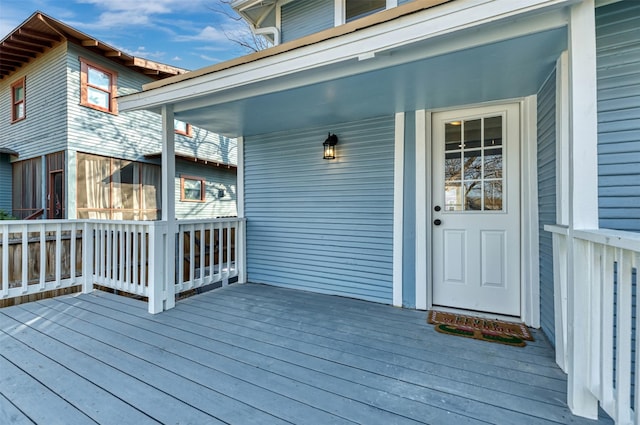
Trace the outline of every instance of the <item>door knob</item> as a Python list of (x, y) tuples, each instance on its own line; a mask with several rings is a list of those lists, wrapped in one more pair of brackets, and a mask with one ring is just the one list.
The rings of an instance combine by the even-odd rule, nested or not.
[(434, 225), (438, 226), (442, 224), (442, 221), (439, 219), (435, 219), (433, 223), (434, 223)]

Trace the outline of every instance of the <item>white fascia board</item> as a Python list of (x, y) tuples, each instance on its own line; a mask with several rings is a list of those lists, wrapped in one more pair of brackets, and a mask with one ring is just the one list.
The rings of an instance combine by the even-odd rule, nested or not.
[[(566, 25), (565, 14), (554, 13), (542, 19), (537, 19), (531, 13), (554, 9), (574, 3), (574, 0), (459, 0), (335, 38), (220, 71), (119, 98), (120, 110), (155, 109), (166, 103), (175, 103), (196, 99), (187, 105), (175, 105), (176, 112), (208, 105), (223, 103), (243, 98), (306, 85), (428, 57), (533, 33)], [(380, 60), (366, 61), (357, 67), (343, 67), (309, 78), (305, 76), (295, 79), (291, 75), (334, 64), (342, 64), (351, 60), (357, 63), (357, 57), (367, 52), (381, 53), (422, 41), (506, 19), (515, 16), (521, 19), (508, 21), (480, 33), (473, 37), (452, 38), (446, 41), (409, 54), (380, 55)], [(289, 75), (281, 82), (264, 87), (253, 87), (245, 93), (235, 90), (231, 93), (222, 94), (226, 91), (275, 79)], [(215, 93), (215, 99), (196, 100)]]

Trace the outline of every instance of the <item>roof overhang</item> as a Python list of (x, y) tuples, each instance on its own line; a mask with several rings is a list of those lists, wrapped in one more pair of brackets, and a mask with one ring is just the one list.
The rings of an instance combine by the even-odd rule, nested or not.
[(186, 73), (187, 70), (130, 55), (55, 19), (41, 12), (36, 12), (0, 41), (0, 79), (4, 78), (30, 62), (46, 51), (65, 41), (73, 43), (103, 56), (112, 61), (154, 78), (159, 79)]
[(0, 147), (0, 154), (6, 154), (17, 157), (19, 156), (19, 153), (16, 151), (9, 148), (4, 147)]
[(566, 49), (567, 6), (576, 2), (569, 0), (496, 0), (492, 1), (462, 0), (440, 4), (427, 0), (417, 0), (412, 7), (423, 7), (385, 20), (385, 12), (370, 16), (381, 20), (355, 30), (337, 28), (300, 39), (295, 46), (279, 45), (267, 51), (146, 86), (143, 92), (119, 98), (121, 110), (145, 109), (158, 111), (162, 105), (172, 105), (177, 118), (230, 137), (234, 137), (337, 122), (418, 109), (437, 108), (534, 94), (551, 71), (560, 52)]
[[(193, 156), (179, 153), (175, 153), (175, 157), (186, 162), (196, 163), (209, 166), (215, 168), (219, 168), (233, 170), (237, 169), (236, 165), (211, 160), (204, 158), (200, 158)], [(148, 159), (157, 159), (161, 158), (162, 152), (153, 152), (155, 153), (145, 154), (144, 157)]]

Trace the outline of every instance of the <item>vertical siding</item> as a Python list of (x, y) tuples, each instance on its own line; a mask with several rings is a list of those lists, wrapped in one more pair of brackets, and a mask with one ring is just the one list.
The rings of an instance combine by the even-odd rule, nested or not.
[(12, 212), (12, 197), (11, 193), (12, 187), (12, 168), (9, 155), (2, 153), (0, 155), (0, 209), (9, 214)]
[(599, 177), (599, 210), (601, 227), (640, 232), (640, 2), (625, 1), (596, 9), (598, 85)]
[(538, 94), (537, 114), (538, 118), (537, 129), (538, 133), (537, 154), (539, 233), (539, 260), (541, 327), (553, 344), (555, 340), (554, 315), (554, 295), (552, 237), (550, 233), (544, 230), (544, 224), (556, 224), (556, 81), (556, 75), (555, 70), (541, 88)]
[[(236, 174), (235, 169), (219, 168), (201, 164), (196, 164), (179, 160), (176, 164), (176, 217), (180, 219), (189, 219), (218, 217), (237, 216), (236, 201)], [(205, 202), (185, 202), (181, 201), (181, 190), (180, 181), (182, 175), (198, 177), (205, 179)], [(218, 198), (218, 189), (223, 189), (225, 193), (224, 197)]]
[[(250, 137), (245, 138), (245, 210), (248, 221), (247, 240), (248, 279), (251, 281), (388, 303), (392, 302), (392, 252), (394, 117), (390, 116), (324, 127)], [(322, 160), (322, 144), (329, 130), (339, 136), (338, 158), (332, 161)]]
[[(67, 43), (61, 43), (14, 73), (0, 81), (0, 139), (0, 147), (7, 147), (19, 152), (20, 159), (27, 159), (44, 154), (64, 150), (66, 145), (66, 120), (67, 106), (65, 101), (66, 79), (65, 64)], [(11, 119), (11, 83), (24, 76), (26, 77), (25, 88), (25, 97), (26, 119), (12, 124)]]
[(281, 36), (282, 42), (286, 42), (314, 33), (330, 28), (334, 27), (334, 0), (300, 0), (283, 5), (281, 9)]
[[(80, 105), (80, 67), (79, 56), (118, 73), (118, 95), (130, 94), (141, 90), (143, 84), (150, 82), (150, 78), (74, 45), (70, 45), (69, 53), (66, 58), (68, 71), (68, 87), (66, 95), (69, 108), (69, 148), (73, 150), (137, 161), (145, 161), (144, 155), (159, 152), (161, 148), (161, 135), (162, 127), (160, 114), (144, 111), (123, 112), (116, 115), (100, 111)], [(237, 160), (237, 153), (234, 139), (229, 139), (199, 128), (193, 128), (193, 138), (176, 134), (176, 152), (196, 157), (234, 164)]]

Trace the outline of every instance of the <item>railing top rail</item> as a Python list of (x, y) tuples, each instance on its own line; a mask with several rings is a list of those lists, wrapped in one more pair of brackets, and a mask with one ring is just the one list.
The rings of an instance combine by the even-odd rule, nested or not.
[(177, 220), (177, 225), (182, 225), (210, 223), (232, 223), (241, 221), (242, 222), (246, 221), (246, 218), (232, 217), (227, 217), (223, 218), (187, 219), (181, 219)]
[(608, 229), (591, 229), (571, 230), (568, 226), (560, 225), (545, 225), (544, 229), (549, 232), (562, 235), (567, 236), (571, 233), (574, 238), (604, 245), (629, 250), (640, 254), (640, 233)]
[(576, 230), (572, 233), (576, 238), (601, 244), (614, 247), (629, 250), (640, 254), (640, 233), (607, 229), (597, 229), (593, 230)]
[(564, 225), (553, 224), (551, 225), (546, 225), (544, 226), (544, 230), (549, 232), (563, 235), (568, 236), (569, 230), (568, 226)]

